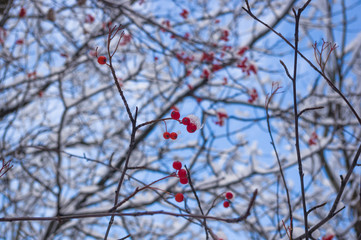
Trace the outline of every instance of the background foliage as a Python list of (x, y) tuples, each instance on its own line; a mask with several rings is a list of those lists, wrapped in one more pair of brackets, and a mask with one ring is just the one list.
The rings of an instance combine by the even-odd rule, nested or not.
[[(308, 215), (308, 225), (312, 227), (326, 217), (339, 192), (343, 193), (337, 208), (346, 207), (312, 234), (315, 239), (334, 234), (336, 239), (354, 239), (361, 236), (360, 169), (352, 165), (361, 138), (360, 123), (347, 104), (321, 76), (320, 71), (341, 91), (355, 111), (360, 114), (361, 81), (361, 63), (360, 2), (355, 0), (312, 0), (302, 14), (299, 29), (299, 50), (319, 71), (299, 56), (297, 75), (297, 105), (300, 112), (306, 109), (298, 118), (299, 136), (295, 135), (294, 104), (292, 97), (292, 83), (279, 61), (283, 61), (292, 76), (294, 51), (285, 41), (251, 17), (243, 8), (246, 2), (228, 0), (206, 1), (200, 0), (188, 1), (141, 0), (135, 1), (87, 0), (69, 1), (45, 0), (13, 1), (1, 1), (0, 40), (0, 143), (3, 171), (12, 166), (0, 179), (0, 198), (1, 236), (5, 239), (104, 239), (110, 215), (62, 220), (32, 221), (20, 217), (52, 217), (79, 214), (107, 214), (114, 204), (115, 191), (124, 168), (130, 143), (133, 147), (119, 195), (119, 200), (127, 199), (116, 211), (121, 216), (115, 217), (108, 237), (114, 239), (233, 239), (242, 235), (246, 239), (289, 239), (286, 234), (292, 221), (294, 238), (302, 234), (304, 229), (301, 188), (295, 142), (298, 137), (303, 167), (307, 210), (324, 203)], [(203, 127), (189, 134), (184, 126), (173, 120), (167, 120), (167, 130), (178, 133), (177, 140), (164, 140), (165, 123), (158, 120), (138, 129), (131, 143), (132, 123), (108, 66), (98, 64), (96, 54), (107, 56), (107, 39), (110, 26), (124, 26), (124, 34), (112, 59), (117, 79), (133, 115), (138, 107), (137, 124), (170, 117), (172, 107), (178, 108), (182, 117), (192, 114), (198, 116)], [(253, 14), (294, 44), (295, 19), (291, 10), (301, 8), (306, 1), (266, 1), (254, 0), (249, 3)], [(177, 160), (187, 166), (196, 195), (189, 184), (183, 185), (174, 177), (164, 179), (128, 198), (135, 190), (173, 173), (172, 163)], [(235, 224), (188, 215), (208, 215), (223, 219), (237, 218), (246, 213), (256, 189), (258, 193), (248, 218)], [(282, 181), (279, 164), (272, 146), (266, 120), (268, 119), (286, 182)], [(226, 191), (232, 191), (235, 196), (229, 208), (224, 208), (222, 204)], [(317, 52), (325, 44), (337, 44), (335, 51), (325, 48), (321, 61)], [(179, 192), (184, 193), (185, 201), (177, 204), (173, 195)], [(343, 191), (342, 181), (349, 169), (353, 171)], [(164, 214), (149, 216), (154, 211), (171, 212), (176, 216)], [(109, 45), (113, 51), (116, 46), (119, 33)], [(266, 103), (273, 92), (272, 98), (266, 114)], [(4, 218), (19, 217), (18, 221), (10, 222)], [(290, 220), (289, 204), (293, 207)], [(288, 187), (290, 198), (286, 193), (284, 186)]]

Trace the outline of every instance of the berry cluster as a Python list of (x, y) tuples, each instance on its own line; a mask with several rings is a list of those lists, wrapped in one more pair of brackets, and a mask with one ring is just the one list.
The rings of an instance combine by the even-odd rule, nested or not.
[(22, 7), (19, 12), (19, 17), (22, 18), (26, 16), (26, 9), (23, 7)]
[(197, 123), (198, 119), (197, 117), (193, 115), (188, 115), (190, 116), (185, 117), (180, 121), (178, 121), (182, 124), (187, 126), (187, 128), (186, 128), (189, 133), (194, 133), (198, 128)]
[(85, 18), (85, 23), (89, 23), (90, 24), (94, 22), (95, 20), (95, 19), (92, 15), (88, 14), (87, 14)]
[(178, 171), (178, 176), (181, 184), (186, 184), (188, 183), (188, 179), (187, 172), (185, 169), (181, 169), (179, 170)]
[(225, 42), (229, 41), (229, 31), (227, 30), (222, 30), (222, 31), (221, 35), (220, 40), (227, 41)]
[(333, 239), (335, 235), (331, 234), (328, 234), (324, 236), (323, 235), (322, 240), (332, 240)]
[(250, 96), (248, 100), (249, 103), (252, 103), (258, 99), (258, 93), (256, 89), (254, 87), (252, 90), (251, 88), (248, 92), (249, 96)]
[(215, 122), (216, 125), (223, 126), (225, 121), (226, 118), (227, 120), (228, 116), (228, 115), (225, 109), (218, 109), (216, 113), (216, 114), (218, 121)]
[[(185, 169), (182, 169), (182, 163), (178, 161), (174, 161), (173, 164), (173, 168), (178, 171), (178, 175), (181, 184), (186, 184), (188, 183), (188, 179), (187, 172)], [(184, 198), (183, 194), (181, 193), (177, 193), (175, 196), (175, 200), (178, 202), (182, 202)]]
[(170, 133), (166, 131), (166, 132), (163, 133), (164, 140), (165, 139), (169, 139), (176, 140), (178, 136), (177, 133), (173, 132)]
[(189, 12), (185, 9), (184, 8), (181, 14), (180, 12), (180, 16), (181, 16), (185, 19), (187, 19), (189, 14)]
[(316, 132), (313, 132), (309, 140), (308, 139), (308, 143), (311, 147), (311, 145), (316, 145), (318, 140), (318, 136)]
[[(250, 61), (249, 61), (247, 57), (245, 57), (237, 64), (237, 68), (238, 67), (242, 69), (242, 72), (246, 72), (247, 76), (251, 76), (250, 75), (252, 71), (256, 75), (258, 70), (256, 65)], [(239, 56), (243, 57), (243, 56), (248, 49), (249, 51), (249, 47), (245, 46), (246, 47), (242, 47), (237, 53)]]
[(234, 196), (232, 192), (226, 192), (225, 194), (225, 198), (226, 198), (224, 202), (223, 201), (223, 205), (226, 209), (227, 208), (229, 207), (231, 203), (231, 198), (232, 200)]
[(188, 179), (187, 172), (185, 169), (182, 169), (182, 163), (178, 161), (174, 161), (176, 162), (173, 162), (173, 168), (178, 171), (178, 176), (181, 184), (186, 184), (188, 183)]
[[(181, 124), (187, 126), (186, 128), (189, 133), (193, 133), (198, 129), (199, 129), (199, 118), (193, 115), (189, 115), (181, 120), (180, 119), (180, 115), (179, 111), (175, 110), (174, 109), (171, 113), (171, 118), (177, 121)], [(166, 139), (171, 139), (173, 140), (177, 139), (178, 135), (177, 133), (173, 132), (169, 133), (166, 127), (166, 131), (163, 134), (163, 138)]]

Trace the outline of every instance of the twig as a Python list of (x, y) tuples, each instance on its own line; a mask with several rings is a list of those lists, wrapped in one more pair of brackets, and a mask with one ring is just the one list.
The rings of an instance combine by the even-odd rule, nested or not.
[(298, 118), (305, 112), (307, 111), (319, 109), (323, 109), (325, 107), (322, 106), (318, 106), (320, 107), (314, 107), (306, 108), (299, 112), (298, 114)]
[[(195, 197), (199, 208), (202, 215), (204, 215), (204, 213), (199, 199), (192, 182), (192, 179), (191, 179), (189, 170), (185, 164), (185, 168), (187, 172), (187, 176), (188, 178), (189, 184)], [(207, 239), (209, 238), (208, 233), (208, 229), (206, 221), (206, 220), (205, 218), (203, 224), (205, 228), (206, 238)]]
[(293, 81), (293, 78), (290, 74), (287, 67), (286, 67), (285, 63), (281, 60), (280, 61), (281, 65), (283, 66), (288, 77)]
[[(298, 9), (297, 14), (295, 9), (292, 9), (294, 14), (295, 20), (295, 44), (294, 63), (293, 82), (292, 80), (293, 86), (293, 100), (295, 128), (295, 136), (296, 144), (295, 142), (296, 149), (298, 166), (299, 170), (299, 175), (301, 187), (301, 193), (303, 209), (304, 222), (304, 226), (306, 238), (306, 240), (309, 238), (308, 233), (308, 220), (306, 200), (304, 182), (304, 175), (303, 171), (302, 160), (300, 151), (299, 136), (298, 116), (297, 101), (297, 86), (296, 82), (297, 74), (298, 53), (299, 29), (299, 25), (300, 17), (302, 12), (312, 0), (308, 0), (303, 6), (302, 8)], [(291, 240), (292, 238), (292, 228), (291, 230)]]
[(0, 222), (4, 222), (27, 221), (63, 221), (73, 219), (96, 218), (102, 217), (127, 216), (137, 217), (140, 216), (165, 215), (180, 217), (192, 218), (201, 219), (205, 219), (224, 222), (229, 223), (238, 223), (245, 220), (250, 214), (250, 210), (254, 204), (255, 198), (257, 194), (257, 190), (256, 190), (251, 200), (246, 212), (241, 216), (237, 218), (224, 218), (212, 216), (203, 215), (195, 214), (186, 214), (170, 212), (159, 210), (161, 211), (154, 211), (132, 212), (112, 212), (114, 213), (104, 212), (88, 213), (80, 214), (64, 215), (52, 217), (8, 217), (0, 218)]
[[(268, 130), (271, 140), (271, 144), (274, 150), (279, 167), (283, 183), (286, 191), (288, 208), (290, 217), (290, 234), (292, 237), (293, 224), (293, 220), (292, 209), (289, 191), (283, 171), (280, 159), (279, 158), (278, 152), (276, 148), (271, 130), (270, 122), (270, 118), (268, 108), (269, 110), (269, 105), (273, 97), (281, 87), (276, 83), (272, 83), (272, 88), (271, 93), (269, 97), (267, 95), (265, 107), (267, 120), (267, 124)], [(274, 85), (276, 89), (273, 89)]]

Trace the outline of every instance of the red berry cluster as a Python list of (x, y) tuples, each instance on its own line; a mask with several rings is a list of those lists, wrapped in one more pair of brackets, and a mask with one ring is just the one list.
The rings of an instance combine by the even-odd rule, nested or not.
[[(242, 72), (246, 72), (247, 74), (248, 77), (252, 71), (255, 74), (257, 74), (257, 66), (253, 63), (249, 61), (247, 57), (244, 57), (241, 62), (238, 63), (237, 66), (238, 67), (242, 69)], [(249, 50), (249, 48), (250, 47), (246, 46), (241, 48), (240, 49), (237, 53), (238, 55), (242, 57), (247, 50)]]
[(20, 19), (21, 18), (25, 17), (26, 13), (26, 9), (22, 7), (20, 10), (19, 15)]
[(203, 54), (201, 58), (201, 62), (210, 63), (212, 63), (214, 59), (214, 53), (212, 52), (209, 53), (203, 52)]
[(225, 42), (229, 41), (229, 31), (227, 30), (222, 30), (222, 34), (221, 35), (220, 40), (227, 41)]
[(185, 169), (182, 169), (182, 163), (178, 161), (174, 161), (176, 162), (173, 162), (173, 168), (178, 171), (178, 176), (181, 184), (186, 184), (188, 183), (188, 179), (187, 172)]
[[(162, 25), (165, 25), (166, 27), (166, 28), (170, 29), (171, 27), (170, 21), (168, 20), (164, 20), (163, 22), (162, 20)], [(164, 28), (159, 29), (163, 32), (166, 32), (166, 29)]]
[(243, 56), (243, 54), (250, 48), (247, 46), (243, 47), (237, 52), (238, 55)]
[[(185, 125), (188, 132), (191, 133), (195, 132), (198, 128), (196, 121), (196, 117), (192, 115), (185, 117), (181, 120), (180, 119), (180, 115), (179, 111), (175, 110), (174, 109), (171, 113), (171, 118), (177, 121), (181, 124)], [(163, 136), (165, 139), (169, 139), (170, 138), (174, 140), (177, 139), (177, 133), (174, 132), (170, 133), (166, 130), (166, 132), (164, 132)]]
[(224, 202), (223, 201), (223, 205), (226, 209), (227, 208), (229, 207), (231, 202), (230, 200), (233, 199), (234, 196), (232, 192), (226, 192), (225, 197), (226, 198)]
[(189, 14), (189, 12), (185, 9), (184, 8), (181, 14), (180, 12), (180, 16), (181, 16), (185, 19), (187, 19)]
[(130, 41), (131, 43), (132, 36), (129, 34), (124, 34), (122, 38), (122, 40), (119, 44), (119, 46), (124, 46), (128, 44)]
[[(179, 135), (175, 132), (171, 132), (170, 134), (167, 130), (167, 126), (166, 128), (166, 132), (163, 133), (163, 138), (165, 139), (169, 139), (176, 140), (178, 136)], [(172, 119), (178, 120), (180, 116), (179, 112), (177, 111), (173, 111), (171, 114)]]
[(217, 115), (218, 121), (215, 122), (216, 125), (223, 126), (225, 121), (226, 118), (227, 120), (228, 116), (228, 115), (224, 109), (219, 109), (216, 114)]
[[(185, 169), (182, 169), (182, 163), (178, 161), (174, 161), (173, 164), (173, 168), (178, 171), (178, 175), (181, 184), (187, 184), (188, 182), (188, 180), (187, 173)], [(181, 193), (177, 193), (175, 196), (175, 200), (178, 202), (182, 202), (184, 198), (184, 195)]]
[(85, 23), (90, 23), (90, 24), (94, 22), (95, 20), (95, 19), (92, 15), (88, 14), (87, 14), (85, 18)]
[(308, 143), (311, 147), (311, 145), (316, 145), (316, 144), (318, 140), (318, 136), (316, 132), (313, 132), (310, 139), (309, 138)]
[(256, 89), (254, 87), (252, 90), (251, 88), (248, 92), (248, 93), (250, 97), (248, 100), (249, 103), (252, 103), (258, 99), (258, 93)]
[(191, 121), (193, 120), (189, 117), (184, 117), (180, 123), (187, 126), (187, 128), (186, 128), (189, 133), (192, 133), (196, 131), (197, 130), (197, 126), (194, 121)]
[[(183, 64), (187, 65), (193, 61), (195, 60), (193, 59), (195, 59), (193, 55), (189, 55), (187, 54), (183, 51), (179, 53), (176, 53), (176, 56), (177, 60), (181, 63), (185, 63)], [(188, 35), (185, 35), (185, 38), (189, 38), (189, 32)]]
[(328, 234), (324, 236), (323, 235), (322, 240), (332, 240), (333, 239), (335, 235), (331, 234)]
[(185, 169), (181, 169), (179, 170), (178, 171), (178, 176), (181, 184), (187, 184), (188, 182), (188, 178), (187, 173)]
[(208, 79), (210, 75), (210, 73), (208, 69), (203, 69), (203, 71), (201, 75), (201, 78), (205, 78)]
[(170, 132), (164, 132), (163, 135), (164, 139), (169, 139), (176, 140), (178, 136), (178, 134), (174, 132), (168, 133)]
[(249, 75), (250, 77), (250, 73), (253, 72), (255, 74), (257, 74), (257, 66), (249, 61), (247, 57), (245, 57), (241, 62), (237, 64), (237, 67), (242, 69), (242, 72), (246, 72), (248, 77)]

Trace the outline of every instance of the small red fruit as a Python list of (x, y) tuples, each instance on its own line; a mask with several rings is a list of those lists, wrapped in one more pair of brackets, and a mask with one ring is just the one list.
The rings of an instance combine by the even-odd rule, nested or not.
[(233, 193), (231, 192), (227, 192), (225, 196), (226, 196), (226, 199), (231, 200), (233, 197)]
[(180, 170), (182, 167), (182, 163), (179, 161), (174, 161), (173, 164), (173, 168), (176, 170)]
[(177, 133), (173, 132), (171, 133), (170, 134), (170, 138), (173, 140), (177, 139)]
[(95, 19), (92, 15), (88, 14), (87, 15), (85, 19), (85, 23), (93, 23)]
[(20, 10), (19, 15), (20, 18), (25, 17), (26, 13), (25, 7), (24, 9), (23, 6)]
[(191, 123), (189, 123), (187, 127), (187, 131), (190, 133), (192, 133), (196, 131), (197, 130), (197, 126), (195, 124)]
[(168, 132), (164, 132), (163, 135), (164, 139), (169, 139), (170, 137), (170, 133)]
[(180, 113), (177, 111), (172, 111), (171, 116), (172, 119), (177, 120), (180, 118)]
[(106, 58), (105, 56), (101, 56), (99, 57), (98, 58), (98, 62), (99, 64), (104, 65), (105, 64), (107, 59)]
[(228, 208), (230, 206), (230, 202), (226, 200), (226, 201), (223, 202), (223, 206), (226, 208)]
[(175, 196), (175, 200), (178, 202), (182, 202), (184, 199), (184, 195), (181, 193), (177, 193)]
[(179, 179), (180, 178), (186, 178), (187, 177), (187, 173), (185, 169), (180, 169), (178, 172)]
[(322, 237), (322, 240), (332, 240), (334, 237), (334, 235), (330, 234), (332, 235), (326, 235)]
[(180, 178), (180, 183), (183, 184), (187, 184), (188, 182), (188, 178), (186, 177), (182, 178)]
[(188, 17), (189, 12), (185, 9), (183, 9), (182, 13), (179, 14), (185, 19), (189, 18)]
[(185, 125), (189, 125), (190, 123), (190, 119), (188, 117), (184, 117), (182, 120), (182, 124)]
[(20, 45), (21, 45), (25, 42), (24, 41), (23, 39), (20, 39), (16, 40), (15, 44)]

